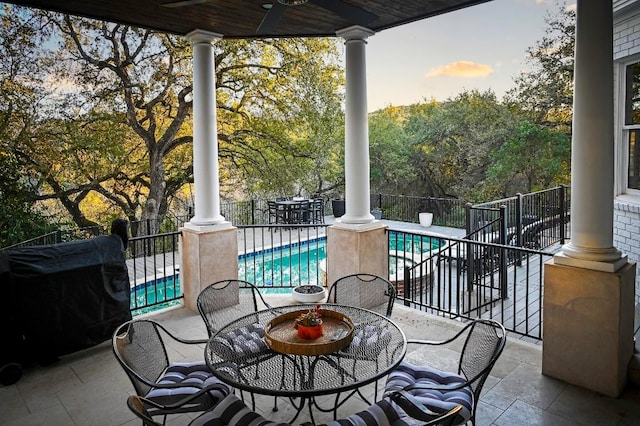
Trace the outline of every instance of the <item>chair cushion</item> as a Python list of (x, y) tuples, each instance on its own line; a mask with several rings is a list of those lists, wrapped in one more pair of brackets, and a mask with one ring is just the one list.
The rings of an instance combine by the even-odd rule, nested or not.
[(386, 326), (372, 325), (367, 325), (363, 327), (356, 327), (351, 343), (341, 351), (344, 354), (350, 354), (363, 356), (369, 354), (376, 356), (384, 349), (387, 347), (391, 339), (391, 334)]
[[(438, 385), (445, 385), (457, 383), (465, 383), (467, 379), (457, 374), (443, 371), (426, 366), (417, 366), (404, 361), (389, 374), (385, 388), (385, 393), (402, 390), (407, 386), (418, 383)], [(436, 412), (445, 412), (454, 408), (459, 404), (463, 406), (453, 424), (465, 424), (470, 418), (473, 411), (474, 398), (471, 386), (466, 386), (460, 389), (446, 391), (423, 389), (412, 389), (408, 391), (430, 410)]]
[(377, 402), (365, 410), (350, 416), (346, 418), (330, 422), (322, 426), (411, 426), (420, 424), (406, 415), (395, 403), (386, 400), (382, 400)]
[(231, 389), (216, 378), (204, 362), (193, 362), (191, 363), (172, 363), (157, 382), (161, 384), (179, 384), (182, 386), (175, 388), (153, 388), (144, 396), (162, 405), (168, 405), (176, 402), (213, 384), (223, 384), (228, 390), (224, 392), (218, 389), (213, 389), (207, 393), (211, 396), (204, 394), (200, 397), (195, 399), (189, 404), (175, 412), (192, 411), (193, 406), (202, 406), (202, 411), (211, 407), (230, 393)]
[(189, 426), (291, 426), (285, 423), (278, 423), (270, 421), (250, 409), (235, 395), (231, 394), (226, 397), (219, 403), (215, 407), (199, 416), (190, 423)]
[(258, 324), (253, 324), (247, 327), (243, 327), (229, 332), (223, 335), (218, 335), (211, 340), (210, 346), (211, 350), (217, 353), (223, 358), (229, 358), (236, 357), (243, 354), (249, 355), (251, 354), (256, 355), (269, 350), (264, 338), (265, 337), (264, 328)]

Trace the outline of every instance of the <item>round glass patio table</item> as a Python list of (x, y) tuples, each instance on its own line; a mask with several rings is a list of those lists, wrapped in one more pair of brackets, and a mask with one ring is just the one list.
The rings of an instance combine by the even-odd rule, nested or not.
[[(213, 374), (224, 382), (242, 391), (257, 394), (288, 397), (297, 411), (294, 421), (307, 403), (313, 421), (313, 406), (323, 412), (334, 411), (356, 392), (365, 399), (358, 389), (385, 376), (402, 361), (406, 352), (406, 338), (401, 329), (391, 320), (370, 310), (356, 307), (325, 303), (322, 308), (342, 313), (350, 318), (354, 327), (352, 340), (348, 345), (337, 351), (321, 355), (295, 355), (277, 352), (271, 349), (264, 340), (264, 328), (273, 319), (287, 312), (312, 310), (316, 304), (303, 304), (271, 308), (250, 314), (233, 321), (210, 337), (205, 349), (205, 359)], [(321, 407), (314, 397), (329, 394), (336, 394), (335, 404), (328, 408)], [(292, 326), (292, 333), (297, 332)]]

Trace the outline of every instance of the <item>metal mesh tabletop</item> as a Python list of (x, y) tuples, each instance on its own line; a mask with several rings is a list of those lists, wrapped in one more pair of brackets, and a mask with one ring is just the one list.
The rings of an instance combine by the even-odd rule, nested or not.
[[(210, 338), (205, 350), (205, 359), (214, 374), (223, 381), (239, 389), (259, 394), (294, 397), (308, 397), (337, 393), (357, 388), (380, 378), (400, 363), (406, 353), (406, 338), (395, 323), (381, 315), (362, 308), (323, 303), (322, 308), (342, 313), (350, 318), (354, 325), (353, 338), (348, 346), (335, 352), (324, 355), (290, 355), (271, 350), (264, 341), (264, 328), (271, 320), (287, 312), (312, 309), (315, 304), (279, 307), (256, 312), (233, 321)], [(291, 333), (297, 333), (292, 326)]]

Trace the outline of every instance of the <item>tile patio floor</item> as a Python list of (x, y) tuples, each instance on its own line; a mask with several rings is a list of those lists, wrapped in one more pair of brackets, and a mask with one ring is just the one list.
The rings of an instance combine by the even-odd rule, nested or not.
[[(133, 393), (133, 388), (112, 354), (109, 341), (95, 347), (63, 357), (52, 366), (27, 369), (21, 380), (12, 386), (0, 387), (0, 425), (137, 425), (141, 424), (126, 407), (126, 395)], [(618, 399), (606, 397), (541, 375), (541, 346), (511, 338), (483, 390), (477, 414), (477, 425), (599, 425), (640, 425), (640, 390), (629, 389)], [(436, 340), (452, 335), (462, 324), (415, 311), (400, 305), (395, 305), (393, 317), (409, 338), (426, 338)], [(158, 320), (183, 337), (192, 338), (206, 337), (204, 326), (198, 314), (183, 307), (152, 315)], [(452, 365), (456, 356), (454, 349), (438, 352), (409, 348), (406, 359), (435, 365), (441, 367)], [(288, 420), (293, 416), (292, 408), (283, 399), (279, 399), (280, 411), (272, 412), (273, 397), (264, 397), (258, 400), (258, 409), (271, 419)], [(359, 399), (353, 398), (338, 411), (343, 416), (363, 409), (366, 405)], [(192, 359), (203, 356), (200, 347), (192, 353), (172, 351), (172, 355)], [(171, 417), (166, 424), (183, 425), (190, 421), (189, 415)], [(289, 303), (289, 296), (270, 297), (270, 302), (276, 306)], [(301, 414), (294, 424), (308, 421), (308, 415)], [(371, 385), (365, 389), (365, 394), (372, 395), (373, 390)], [(329, 417), (317, 415), (316, 421), (326, 421)]]

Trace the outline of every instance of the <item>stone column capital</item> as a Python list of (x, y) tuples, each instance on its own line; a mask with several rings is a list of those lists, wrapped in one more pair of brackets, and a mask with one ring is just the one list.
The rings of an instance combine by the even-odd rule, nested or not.
[(369, 37), (375, 34), (375, 32), (367, 28), (361, 26), (353, 26), (337, 31), (336, 34), (337, 36), (343, 38), (347, 41), (358, 40), (365, 40)]
[(223, 38), (222, 34), (201, 30), (193, 30), (184, 36), (193, 44), (206, 43), (212, 45)]

